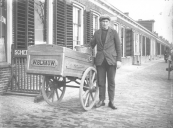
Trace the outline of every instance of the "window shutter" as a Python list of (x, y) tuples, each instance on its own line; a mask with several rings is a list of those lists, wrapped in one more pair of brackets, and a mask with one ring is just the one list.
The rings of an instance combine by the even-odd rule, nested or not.
[(57, 0), (55, 2), (55, 12), (54, 29), (55, 27), (54, 32), (54, 44), (71, 48), (73, 48), (73, 8), (71, 4), (67, 3), (65, 2), (67, 1), (63, 1)]
[(13, 39), (14, 37), (13, 41), (15, 49), (25, 49), (27, 46), (25, 41), (26, 37), (26, 0), (19, 0), (21, 1), (16, 0), (14, 1), (13, 2), (13, 22), (14, 20), (13, 25)]
[(158, 49), (157, 45), (157, 41), (156, 39), (155, 47), (156, 51), (155, 49), (155, 54), (158, 55)]
[(142, 55), (145, 56), (145, 37), (143, 35), (142, 40)]
[(159, 56), (160, 54), (160, 44), (161, 43), (157, 42), (158, 54)]
[(148, 38), (146, 38), (146, 55), (150, 55), (150, 39)]
[(15, 49), (27, 49), (27, 46), (30, 45), (34, 45), (34, 1), (30, 0), (16, 0), (14, 1), (13, 2), (13, 31), (14, 45)]
[(83, 36), (84, 40), (84, 44), (87, 44), (87, 35), (86, 37), (87, 33), (87, 13), (85, 9), (84, 11), (84, 18), (83, 22), (84, 26), (84, 35)]
[(161, 55), (163, 55), (164, 51), (164, 45), (161, 45)]
[(43, 39), (46, 43), (47, 41), (47, 2), (45, 0), (44, 7), (44, 21), (43, 26), (44, 24), (43, 29)]
[(35, 40), (35, 36), (34, 31), (35, 33), (34, 20), (34, 1), (32, 0), (28, 0), (26, 1), (27, 3), (27, 10), (26, 15), (27, 13), (26, 17), (27, 15), (26, 20), (26, 43), (29, 43), (26, 45), (30, 46), (28, 45), (34, 45), (35, 43), (34, 44)]
[(141, 50), (142, 40), (142, 35), (139, 35), (139, 52), (141, 56), (141, 52), (142, 48)]
[(84, 29), (84, 33), (85, 39), (84, 37), (85, 41), (84, 43), (89, 44), (89, 43), (93, 36), (93, 13), (90, 11), (85, 11), (84, 20), (84, 27), (85, 25)]
[[(126, 49), (125, 44), (126, 46), (125, 42), (126, 44), (126, 37), (125, 39), (126, 35), (126, 29), (125, 27), (124, 38), (124, 57), (126, 54)], [(123, 47), (122, 49), (122, 57), (123, 55)], [(117, 31), (117, 33), (118, 33), (118, 32)]]
[(125, 51), (126, 49), (125, 54), (127, 56), (132, 56), (133, 50), (133, 31), (130, 29), (126, 29), (125, 32), (125, 39), (126, 37), (125, 42), (126, 40), (125, 47)]
[(124, 46), (123, 42), (124, 44), (124, 29), (125, 28), (121, 27), (121, 39), (120, 37), (121, 41), (121, 51), (122, 53), (121, 54), (123, 55), (123, 50)]
[(71, 4), (67, 4), (66, 9), (67, 10), (66, 13), (67, 13), (66, 18), (67, 22), (66, 20), (66, 46), (69, 48), (73, 49), (73, 6)]
[(131, 36), (132, 34), (131, 43), (131, 56), (134, 56), (134, 39), (135, 41), (134, 36), (135, 33), (132, 31)]
[(55, 21), (54, 28), (55, 28), (54, 31), (55, 36), (54, 37), (54, 44), (61, 45), (59, 46), (64, 46), (65, 44), (64, 45), (65, 39), (65, 3), (63, 1), (55, 0), (55, 17), (54, 21), (55, 19), (54, 23)]

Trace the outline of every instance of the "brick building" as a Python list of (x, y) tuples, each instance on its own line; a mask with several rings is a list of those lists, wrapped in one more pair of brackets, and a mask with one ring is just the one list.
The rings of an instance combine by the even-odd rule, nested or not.
[(90, 42), (94, 32), (99, 28), (99, 18), (101, 14), (109, 14), (112, 20), (111, 23), (111, 27), (115, 29), (118, 33), (121, 41), (122, 53), (122, 60), (123, 64), (141, 64), (145, 62), (162, 56), (165, 48), (169, 48), (170, 46), (169, 42), (162, 38), (158, 37), (158, 35), (153, 32), (153, 26), (154, 22), (149, 21), (144, 26), (143, 21), (135, 21), (126, 14), (120, 11), (110, 4), (103, 0), (0, 0), (0, 18), (1, 16), (0, 25), (0, 86), (1, 93), (8, 84), (9, 86), (9, 91), (13, 92), (17, 92), (38, 93), (40, 86), (36, 81), (40, 81), (40, 76), (30, 75), (26, 74), (25, 66), (27, 59), (27, 49), (30, 45), (45, 44), (53, 44), (62, 46), (70, 48), (76, 50), (73, 48), (77, 45), (83, 45)]

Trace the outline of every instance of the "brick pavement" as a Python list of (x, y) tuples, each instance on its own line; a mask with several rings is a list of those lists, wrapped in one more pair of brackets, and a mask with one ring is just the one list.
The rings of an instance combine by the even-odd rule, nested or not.
[[(116, 82), (116, 86), (115, 105), (119, 108), (116, 110), (112, 110), (106, 106), (99, 108), (93, 108), (92, 110), (85, 112), (80, 105), (78, 94), (78, 89), (68, 89), (67, 87), (67, 92), (61, 104), (56, 107), (51, 107), (45, 102), (33, 103), (33, 97), (28, 97), (9, 95), (0, 96), (0, 117), (0, 128), (38, 128), (78, 128), (173, 128), (173, 71), (171, 74), (171, 80), (167, 80), (167, 74), (166, 70), (167, 64), (162, 60), (157, 60), (145, 63), (140, 66), (124, 66), (117, 71)], [(105, 101), (108, 103), (108, 100)]]

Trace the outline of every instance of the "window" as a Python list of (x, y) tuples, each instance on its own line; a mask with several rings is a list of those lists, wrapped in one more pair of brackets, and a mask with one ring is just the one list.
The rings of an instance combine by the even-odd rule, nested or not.
[(45, 0), (34, 0), (34, 14), (35, 20), (34, 18), (35, 22), (34, 20), (35, 24), (35, 44), (42, 44), (44, 42), (45, 44), (46, 40), (46, 22), (45, 18), (46, 20), (45, 16), (46, 18), (45, 13), (46, 15), (45, 10), (46, 12)]
[(5, 42), (6, 38), (6, 20), (5, 16), (6, 18), (5, 11), (5, 7), (4, 6), (0, 6), (0, 62), (6, 62), (6, 42), (5, 44), (6, 40)]
[(133, 42), (132, 44), (133, 38), (133, 32), (131, 28), (126, 28), (125, 31), (125, 41), (124, 46), (125, 56), (127, 57), (128, 56), (132, 56), (133, 54), (132, 55), (133, 47)]
[(95, 13), (93, 13), (93, 33), (94, 35), (95, 31), (99, 29), (99, 15), (98, 15)]
[(74, 4), (73, 9), (73, 47), (75, 47), (77, 45), (83, 45), (83, 8), (79, 6)]
[(118, 24), (114, 24), (113, 27), (117, 32), (118, 34)]
[(139, 54), (139, 34), (135, 33), (134, 32), (134, 37), (135, 41), (134, 39), (135, 43), (135, 54)]
[(124, 41), (125, 29), (124, 27), (121, 27), (121, 33), (120, 37), (121, 43), (122, 53), (123, 58), (124, 56)]
[[(93, 13), (93, 36), (96, 30), (97, 31), (99, 28), (99, 15), (95, 13)], [(97, 47), (95, 47), (93, 51), (93, 56), (96, 56), (97, 51)]]

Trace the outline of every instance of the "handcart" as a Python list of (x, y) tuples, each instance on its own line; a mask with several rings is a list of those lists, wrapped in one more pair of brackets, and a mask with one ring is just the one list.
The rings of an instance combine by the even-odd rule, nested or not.
[[(96, 73), (97, 73), (94, 64), (94, 57), (90, 54), (80, 52), (72, 50), (72, 49), (56, 45), (41, 44), (39, 45), (35, 45), (31, 46), (28, 48), (27, 59), (27, 73), (34, 74), (42, 75), (43, 76), (41, 87), (42, 94), (46, 102), (51, 105), (54, 106), (58, 105), (63, 98), (65, 93), (66, 87), (72, 87), (79, 88), (79, 96), (80, 102), (84, 110), (89, 110), (95, 105), (96, 99), (98, 95), (98, 87), (96, 81), (97, 76)], [(72, 82), (76, 82), (75, 83), (80, 86), (72, 85), (67, 85)]]

